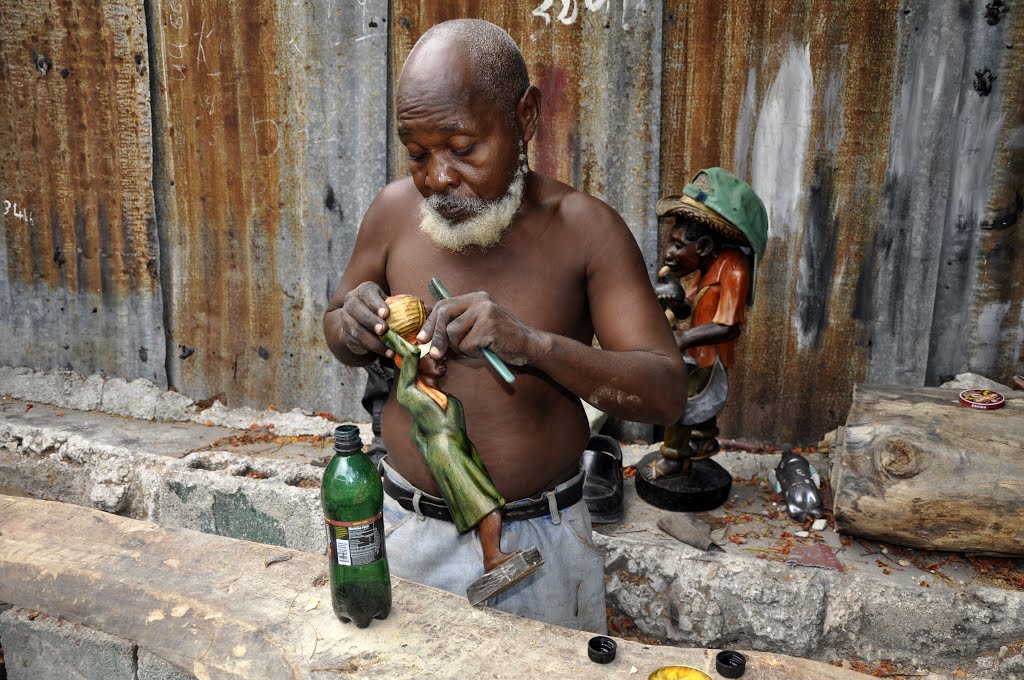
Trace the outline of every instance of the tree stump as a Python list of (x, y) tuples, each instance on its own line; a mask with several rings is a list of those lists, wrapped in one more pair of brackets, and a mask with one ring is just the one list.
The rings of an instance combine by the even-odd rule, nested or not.
[(964, 407), (958, 401), (959, 390), (872, 385), (857, 385), (846, 425), (837, 432), (832, 450), (832, 483), (836, 525), (840, 532), (911, 547), (1004, 556), (1024, 556), (1024, 398), (1019, 391), (1005, 394), (1006, 404), (998, 410), (982, 411)]

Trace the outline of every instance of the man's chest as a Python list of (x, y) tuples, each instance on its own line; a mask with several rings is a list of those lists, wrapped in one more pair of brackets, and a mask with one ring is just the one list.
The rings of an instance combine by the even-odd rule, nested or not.
[(476, 292), (485, 292), (519, 319), (536, 328), (573, 336), (582, 324), (589, 325), (585, 267), (579, 253), (568, 252), (564, 247), (546, 248), (517, 244), (496, 247), (482, 253), (478, 250), (461, 253), (452, 253), (438, 248), (427, 240), (418, 238), (394, 245), (389, 253), (386, 271), (388, 285), (392, 294), (408, 293), (420, 296), (430, 307), (434, 301), (426, 285), (432, 277), (438, 277), (453, 296)]

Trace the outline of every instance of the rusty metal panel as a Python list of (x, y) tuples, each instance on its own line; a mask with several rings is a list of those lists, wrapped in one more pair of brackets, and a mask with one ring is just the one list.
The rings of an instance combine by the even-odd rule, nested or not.
[(147, 37), (143, 3), (114, 0), (94, 5), (72, 2), (5, 2), (0, 5), (0, 208), (0, 364), (41, 368), (70, 368), (86, 374), (98, 372), (129, 378), (143, 377), (166, 385), (161, 293), (157, 274), (159, 262), (151, 180), (152, 169)]
[(751, 32), (752, 59), (746, 82), (753, 90), (737, 101), (739, 121), (731, 154), (723, 160), (748, 178), (769, 209), (769, 243), (757, 283), (758, 291), (739, 350), (741, 359), (733, 372), (734, 393), (722, 423), (740, 436), (786, 442), (812, 443), (845, 418), (854, 384), (863, 380), (870, 351), (868, 330), (858, 306), (857, 286), (865, 275), (863, 251), (881, 225), (878, 220), (889, 139), (879, 132), (890, 125), (899, 4), (886, 0), (866, 3), (773, 3), (757, 13), (763, 22)]
[(869, 373), (872, 380), (887, 376), (908, 384), (937, 384), (967, 369), (1006, 382), (1020, 369), (1024, 342), (1024, 260), (1024, 225), (1020, 224), (1024, 187), (1024, 64), (1018, 48), (1024, 38), (1024, 17), (1017, 7), (1007, 13), (1008, 4), (966, 5), (915, 3), (901, 25), (901, 69), (896, 101), (902, 115), (893, 121), (891, 153), (886, 175), (887, 205), (881, 220), (900, 229), (886, 229), (873, 247), (879, 270), (874, 289), (876, 332)]
[[(1021, 230), (1016, 226), (1022, 174), (1020, 57), (1007, 49), (1019, 34), (1020, 17), (1005, 17), (1003, 29), (988, 23), (983, 6), (882, 2), (695, 2), (665, 15), (662, 192), (675, 191), (700, 166), (725, 165), (749, 181), (764, 199), (770, 215), (769, 243), (731, 381), (730, 403), (722, 417), (723, 430), (734, 436), (807, 443), (844, 420), (854, 382), (864, 381), (930, 385), (968, 367), (1004, 379), (1020, 356), (1024, 332), (1021, 316), (1022, 271), (1020, 262)], [(986, 99), (973, 90), (973, 71), (987, 65), (1007, 76)]]
[(362, 214), (387, 177), (406, 174), (405, 157), (387, 109), (401, 66), (416, 39), (436, 21), (479, 16), (502, 26), (520, 43), (544, 99), (541, 130), (531, 149), (532, 167), (607, 200), (629, 224), (653, 272), (660, 254), (653, 204), (659, 195), (677, 191), (701, 166), (724, 165), (751, 182), (769, 207), (770, 239), (731, 380), (733, 397), (721, 420), (724, 435), (807, 444), (844, 419), (855, 381), (932, 384), (967, 369), (1005, 380), (1020, 368), (1024, 338), (1024, 83), (1024, 14), (1003, 3), (928, 3), (923, 0), (747, 0), (668, 3), (655, 0), (536, 0), (508, 3), (361, 0), (355, 3), (256, 0), (241, 6), (207, 0), (153, 0), (149, 5), (112, 0), (94, 7), (74, 1), (0, 4), (0, 292), (0, 363), (147, 377), (201, 398), (223, 392), (231, 405), (300, 406), (357, 418), (361, 372), (341, 368), (325, 348), (319, 324), (325, 302), (348, 259)]
[[(638, 238), (652, 271), (661, 251), (649, 225), (654, 197), (677, 191), (701, 167), (722, 165), (748, 180), (765, 200), (771, 223), (768, 247), (731, 382), (733, 395), (721, 421), (726, 434), (772, 441), (810, 443), (844, 419), (854, 383), (865, 380), (929, 385), (969, 368), (1004, 379), (1020, 361), (1024, 335), (1021, 244), (1022, 87), (1020, 50), (1022, 13), (999, 11), (1000, 2), (981, 6), (891, 0), (814, 2), (807, 0), (700, 0), (689, 3), (536, 1), (498, 5), (467, 1), (438, 4), (405, 0), (392, 3), (392, 86), (415, 39), (431, 24), (455, 17), (483, 17), (507, 29), (525, 51), (532, 78), (546, 96), (542, 130), (530, 152), (533, 167), (604, 198), (622, 213)], [(391, 176), (405, 174), (401, 145), (392, 137)], [(997, 79), (990, 95), (980, 96), (988, 77), (984, 67)]]
[[(642, 0), (531, 0), (527, 2), (488, 3), (471, 0), (445, 3), (411, 0), (398, 0), (391, 2), (392, 46), (392, 91), (396, 85), (402, 66), (416, 41), (431, 25), (454, 18), (482, 18), (504, 28), (523, 49), (532, 82), (542, 93), (541, 125), (536, 138), (530, 146), (530, 164), (538, 171), (601, 198), (617, 209), (638, 241), (653, 274), (657, 244), (657, 226), (653, 208), (657, 199), (660, 89), (661, 3)], [(407, 174), (404, 150), (391, 122), (390, 166), (393, 177)]]
[(341, 417), (366, 417), (357, 404), (362, 372), (341, 367), (327, 349), (320, 329), (323, 310), (350, 254), (360, 217), (385, 180), (386, 156), (387, 13), (385, 0), (289, 2), (218, 3), (211, 0), (154, 0), (149, 16), (154, 55), (155, 185), (165, 262), (163, 280), (169, 303), (169, 378), (181, 391), (198, 398), (224, 393), (229, 405), (295, 407), (331, 410)]

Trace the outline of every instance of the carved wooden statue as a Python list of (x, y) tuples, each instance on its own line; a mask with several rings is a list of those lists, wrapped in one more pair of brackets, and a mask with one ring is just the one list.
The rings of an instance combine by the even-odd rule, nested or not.
[[(675, 490), (657, 482), (692, 475), (694, 462), (707, 459), (719, 450), (715, 415), (724, 403), (727, 392), (726, 370), (733, 364), (746, 306), (753, 301), (753, 277), (767, 240), (767, 214), (761, 201), (748, 185), (722, 168), (700, 170), (680, 195), (661, 198), (656, 207), (657, 216), (674, 220), (660, 275), (673, 277), (656, 287), (659, 298), (673, 327), (676, 341), (690, 368), (688, 408), (679, 422), (668, 427), (659, 455), (652, 456), (638, 486), (641, 495), (654, 504), (671, 509), (695, 509), (690, 504), (715, 507), (726, 499), (732, 479), (717, 464), (705, 465), (698, 479), (688, 479)], [(668, 502), (658, 500), (662, 492), (682, 494), (686, 498)], [(690, 316), (689, 327), (680, 327), (679, 320)], [(677, 281), (689, 277), (685, 290)]]
[(413, 417), (411, 435), (450, 511), (459, 534), (477, 527), (483, 553), (485, 576), (471, 586), (467, 593), (474, 604), (493, 596), (535, 571), (543, 562), (535, 549), (507, 554), (500, 551), (503, 498), (495, 486), (476, 448), (467, 435), (463, 405), (456, 397), (425, 384), (419, 377), (420, 347), (412, 342), (425, 320), (423, 300), (410, 295), (388, 297), (390, 329), (381, 337), (383, 343), (395, 352), (399, 372), (396, 378), (396, 399)]

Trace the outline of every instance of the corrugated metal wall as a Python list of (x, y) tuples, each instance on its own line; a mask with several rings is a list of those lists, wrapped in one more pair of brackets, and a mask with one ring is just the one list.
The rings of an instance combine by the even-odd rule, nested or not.
[(321, 327), (322, 312), (350, 254), (361, 215), (385, 181), (387, 50), (387, 10), (385, 0), (224, 3), (208, 0), (153, 0), (149, 18), (154, 57), (154, 142), (157, 152), (156, 193), (159, 209), (164, 291), (167, 309), (170, 383), (197, 398), (225, 393), (229, 405), (312, 407), (358, 417), (359, 372), (344, 370), (325, 347)]
[(768, 430), (781, 440), (807, 440), (840, 421), (848, 408), (852, 384), (865, 379), (870, 343), (869, 319), (857, 312), (857, 287), (866, 248), (881, 225), (888, 137), (885, 132), (892, 114), (900, 8), (897, 2), (733, 2), (722, 12), (718, 2), (690, 3), (686, 13), (669, 14), (666, 48), (662, 191), (677, 190), (701, 166), (723, 165), (748, 181), (764, 200), (770, 219), (769, 241), (756, 284), (756, 298), (740, 341), (737, 364), (731, 374), (730, 401), (721, 421), (724, 429), (744, 437)]
[(143, 377), (165, 385), (163, 310), (159, 284), (157, 236), (152, 187), (152, 156), (149, 98), (149, 67), (144, 8), (136, 0), (115, 0), (95, 5), (71, 2), (0, 2), (0, 208), (0, 364), (44, 368), (70, 368), (86, 374), (100, 372), (130, 378)]
[[(319, 317), (351, 249), (360, 216), (384, 181), (406, 173), (389, 110), (395, 79), (414, 41), (434, 22), (454, 17), (479, 16), (504, 26), (519, 43), (544, 98), (541, 133), (531, 149), (531, 166), (603, 198), (620, 211), (656, 270), (660, 239), (652, 206), (659, 195), (677, 191), (700, 166), (723, 165), (750, 181), (766, 202), (771, 218), (770, 241), (732, 378), (732, 400), (721, 420), (728, 436), (809, 443), (844, 419), (854, 381), (932, 384), (967, 368), (1003, 380), (1021, 369), (1024, 317), (1024, 230), (1018, 221), (1024, 204), (1024, 8), (993, 0), (950, 3), (747, 0), (673, 3), (639, 0), (533, 0), (523, 3), (379, 1), (249, 2), (244, 9), (206, 0), (153, 0), (148, 7), (148, 52), (141, 4), (106, 1), (96, 13), (73, 1), (54, 6), (7, 3), (1, 8), (0, 199), (33, 211), (34, 224), (8, 211), (0, 251), (0, 363), (41, 367), (59, 365), (166, 381), (198, 399), (224, 391), (230, 404), (301, 406), (359, 418), (359, 374), (335, 363), (321, 341)], [(149, 76), (152, 83), (153, 130), (149, 128)]]

